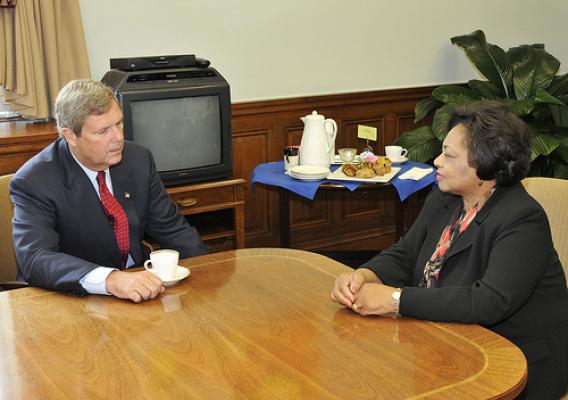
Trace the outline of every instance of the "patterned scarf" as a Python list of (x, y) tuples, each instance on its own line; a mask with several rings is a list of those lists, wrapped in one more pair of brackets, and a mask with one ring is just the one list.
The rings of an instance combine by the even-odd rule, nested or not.
[(466, 213), (464, 209), (458, 209), (451, 221), (444, 229), (433, 254), (425, 266), (422, 278), (418, 287), (436, 288), (437, 286), (439, 275), (446, 258), (448, 251), (458, 238), (469, 226), (474, 219), (479, 209), (477, 203), (473, 208)]

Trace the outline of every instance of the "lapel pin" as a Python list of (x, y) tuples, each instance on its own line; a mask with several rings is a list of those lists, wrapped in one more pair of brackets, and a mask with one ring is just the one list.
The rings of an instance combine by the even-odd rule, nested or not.
[(130, 198), (130, 193), (126, 192), (124, 193), (125, 197), (126, 198), (128, 198), (126, 199)]

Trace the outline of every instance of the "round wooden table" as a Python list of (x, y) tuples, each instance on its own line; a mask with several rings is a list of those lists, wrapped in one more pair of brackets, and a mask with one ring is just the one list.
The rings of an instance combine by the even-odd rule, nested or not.
[(95, 398), (128, 399), (373, 399), (512, 399), (523, 389), (526, 379), (527, 365), (522, 352), (509, 341), (480, 326), (451, 323), (436, 323), (406, 318), (362, 317), (329, 300), (334, 278), (347, 267), (321, 255), (292, 249), (243, 249), (182, 260), (192, 274), (153, 300), (137, 304), (107, 296), (88, 296), (81, 298), (35, 288), (29, 288), (0, 293), (0, 398), (19, 399), (80, 399)]

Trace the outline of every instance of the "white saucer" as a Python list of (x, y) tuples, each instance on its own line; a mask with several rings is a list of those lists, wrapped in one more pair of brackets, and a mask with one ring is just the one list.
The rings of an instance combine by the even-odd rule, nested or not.
[(157, 276), (162, 280), (164, 286), (168, 287), (173, 285), (190, 275), (190, 271), (187, 267), (178, 266), (176, 271), (176, 275), (174, 279), (165, 280), (163, 279), (151, 269), (148, 270), (153, 273)]
[(404, 156), (403, 157), (396, 159), (388, 158), (390, 159), (392, 163), (400, 164), (404, 163), (408, 161), (408, 158)]
[[(343, 165), (343, 163), (339, 155), (335, 155), (331, 164), (336, 165)], [(357, 154), (351, 162), (351, 164), (357, 164), (360, 162), (360, 158)]]

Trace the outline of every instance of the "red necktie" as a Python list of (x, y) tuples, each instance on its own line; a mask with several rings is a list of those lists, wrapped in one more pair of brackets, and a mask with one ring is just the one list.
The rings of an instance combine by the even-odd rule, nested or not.
[(125, 267), (129, 252), (129, 232), (128, 221), (124, 210), (117, 201), (115, 197), (111, 194), (106, 184), (104, 171), (99, 171), (97, 175), (97, 179), (99, 186), (99, 192), (102, 204), (109, 219), (112, 225), (120, 254), (122, 263), (121, 268)]

